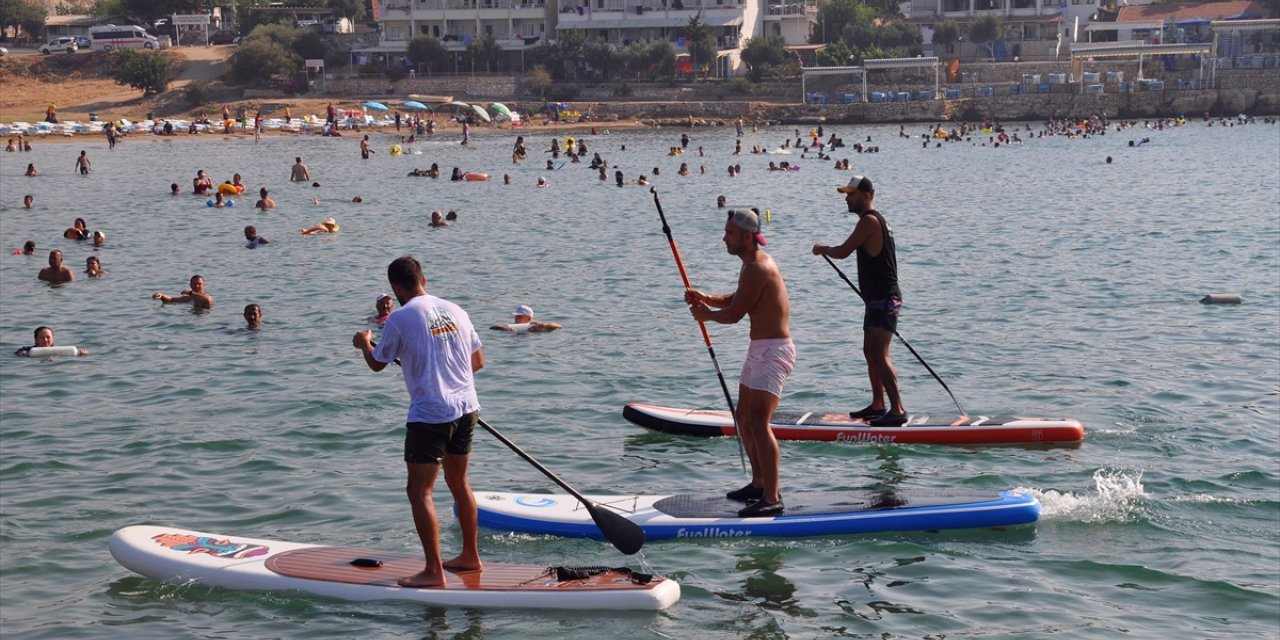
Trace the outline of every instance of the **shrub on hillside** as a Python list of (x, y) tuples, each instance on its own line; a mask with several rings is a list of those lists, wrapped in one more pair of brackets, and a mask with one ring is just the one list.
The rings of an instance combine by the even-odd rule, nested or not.
[(108, 75), (119, 84), (124, 84), (143, 91), (144, 95), (151, 95), (165, 91), (176, 74), (166, 57), (158, 51), (146, 53), (126, 49), (118, 51)]

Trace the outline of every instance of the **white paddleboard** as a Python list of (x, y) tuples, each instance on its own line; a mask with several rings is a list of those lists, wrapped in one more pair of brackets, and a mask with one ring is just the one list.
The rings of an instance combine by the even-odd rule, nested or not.
[(479, 571), (447, 572), (447, 585), (433, 588), (407, 588), (396, 585), (397, 579), (417, 573), (424, 566), (421, 556), (366, 549), (336, 547), (197, 532), (171, 527), (136, 525), (119, 529), (110, 540), (110, 552), (121, 565), (141, 575), (169, 582), (194, 583), (240, 590), (294, 590), (352, 601), (385, 600), (408, 600), (446, 606), (567, 609), (658, 610), (671, 606), (680, 598), (680, 586), (672, 579), (605, 567), (559, 567), (488, 563)]

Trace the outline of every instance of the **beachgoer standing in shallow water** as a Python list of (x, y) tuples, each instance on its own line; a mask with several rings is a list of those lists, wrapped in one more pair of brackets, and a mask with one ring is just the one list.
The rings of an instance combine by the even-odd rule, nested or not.
[(311, 180), (308, 169), (300, 156), (295, 158), (295, 163), (292, 167), (290, 180), (294, 182), (303, 182)]
[(86, 175), (92, 170), (92, 164), (87, 155), (87, 151), (82, 150), (76, 162), (76, 168), (81, 175)]
[[(423, 571), (400, 579), (399, 586), (418, 588), (443, 586), (446, 582), (445, 570), (474, 571), (484, 567), (478, 552), (477, 505), (467, 477), (471, 443), (480, 408), (473, 375), (484, 366), (482, 343), (466, 312), (452, 302), (427, 294), (420, 264), (410, 256), (402, 256), (388, 266), (388, 280), (402, 308), (392, 313), (384, 325), (381, 342), (375, 345), (369, 329), (355, 333), (351, 344), (361, 351), (368, 367), (378, 373), (390, 363), (399, 360), (411, 400), (407, 417), (404, 456), (408, 474), (407, 493), (425, 559)], [(462, 531), (462, 552), (455, 558), (442, 562), (439, 538), (439, 525), (432, 495), (436, 478), (442, 466)]]

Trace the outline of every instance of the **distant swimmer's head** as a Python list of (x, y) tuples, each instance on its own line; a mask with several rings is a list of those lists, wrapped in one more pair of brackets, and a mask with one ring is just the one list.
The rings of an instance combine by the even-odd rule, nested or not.
[(394, 298), (389, 294), (382, 293), (378, 295), (375, 304), (376, 311), (380, 317), (390, 314), (393, 308)]
[(357, 195), (352, 198), (351, 202), (354, 203), (362, 203), (363, 201), (362, 197), (358, 195)]
[(46, 326), (40, 326), (34, 330), (34, 346), (39, 347), (49, 347), (54, 346), (55, 339), (53, 330)]
[(22, 250), (22, 254), (27, 255), (33, 255), (36, 249), (36, 245), (34, 241), (29, 240), (24, 243)]
[(338, 231), (339, 226), (335, 219), (331, 217), (329, 217), (321, 221), (320, 225), (323, 226), (331, 233)]
[(726, 196), (721, 195), (718, 196), (716, 201), (717, 203), (717, 208), (724, 208), (726, 205)]
[(542, 187), (544, 187), (548, 185), (546, 178), (540, 176), (537, 181), (537, 186)]
[(314, 187), (320, 187), (320, 183), (316, 182), (313, 182), (311, 186)]
[(532, 322), (534, 315), (534, 313), (531, 307), (527, 305), (519, 305), (513, 310), (514, 322), (517, 324)]
[(171, 183), (170, 187), (171, 191), (171, 194), (176, 195), (180, 194), (180, 186), (176, 183)]
[(93, 242), (94, 246), (102, 246), (105, 242), (105, 233), (101, 231), (93, 231)]
[(458, 216), (455, 210), (451, 210), (446, 213), (445, 220), (452, 221), (457, 220)]

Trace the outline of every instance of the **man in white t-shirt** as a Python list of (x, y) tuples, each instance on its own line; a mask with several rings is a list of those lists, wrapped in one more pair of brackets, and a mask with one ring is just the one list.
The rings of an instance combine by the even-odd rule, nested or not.
[[(398, 580), (401, 587), (440, 587), (446, 583), (444, 571), (475, 571), (483, 568), (478, 551), (477, 507), (467, 477), (470, 446), (480, 407), (474, 384), (474, 373), (484, 366), (481, 341), (466, 313), (456, 304), (425, 293), (426, 281), (419, 262), (411, 256), (400, 256), (388, 266), (388, 280), (401, 308), (390, 315), (383, 328), (381, 343), (374, 345), (369, 329), (355, 333), (352, 345), (361, 350), (368, 367), (377, 373), (394, 361), (400, 363), (411, 399), (406, 426), (404, 457), (408, 471), (407, 493), (417, 531), (424, 550), (425, 568), (420, 573)], [(463, 550), (456, 558), (442, 562), (439, 544), (439, 528), (432, 494), (440, 466), (455, 504), (463, 535)]]

